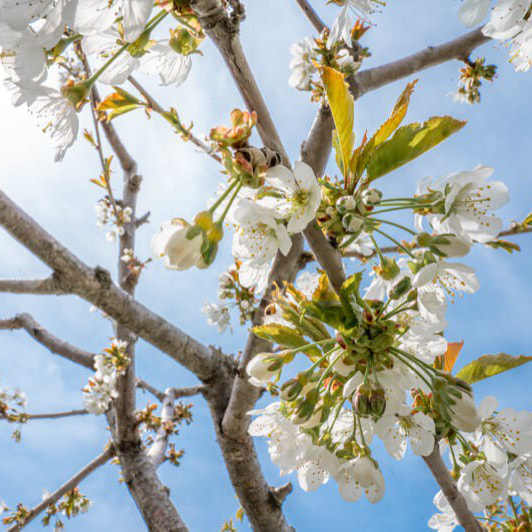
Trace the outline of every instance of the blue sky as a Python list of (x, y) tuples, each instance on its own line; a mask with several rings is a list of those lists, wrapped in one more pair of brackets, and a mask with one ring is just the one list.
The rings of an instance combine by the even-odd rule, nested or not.
[[(460, 65), (455, 62), (421, 73), (406, 120), (417, 121), (445, 113), (469, 121), (465, 129), (431, 152), (382, 180), (381, 185), (386, 194), (412, 194), (417, 180), (428, 175), (438, 176), (484, 164), (495, 167), (495, 177), (508, 183), (512, 201), (500, 212), (506, 221), (523, 218), (532, 208), (530, 156), (532, 109), (528, 103), (532, 88), (532, 73), (514, 73), (504, 48), (488, 43), (480, 52), (499, 65), (499, 80), (482, 90), (482, 105), (473, 107), (453, 103)], [(114, 271), (116, 250), (95, 225), (94, 206), (101, 194), (88, 180), (100, 172), (94, 152), (80, 139), (60, 164), (53, 163), (51, 146), (26, 113), (9, 107), (9, 95), (0, 89), (0, 114), (4, 126), (0, 130), (0, 186), (38, 221), (90, 265), (99, 264)], [(465, 260), (477, 270), (482, 288), (477, 295), (459, 298), (449, 311), (447, 338), (452, 341), (466, 340), (459, 366), (484, 353), (530, 354), (532, 341), (531, 243), (525, 234), (515, 239), (523, 245), (523, 253), (511, 255), (482, 247), (473, 251)], [(161, 222), (175, 216), (191, 218), (215, 191), (221, 178), (216, 164), (174, 135), (156, 116), (148, 121), (141, 113), (124, 116), (116, 124), (137, 160), (144, 179), (139, 212), (151, 211), (151, 224), (139, 230), (138, 253), (141, 258), (150, 256), (149, 241)], [(328, 528), (340, 531), (425, 530), (437, 487), (422, 462), (410, 454), (401, 462), (393, 461), (376, 445), (387, 486), (385, 497), (376, 507), (364, 502), (347, 504), (340, 497), (333, 482), (308, 495), (296, 486), (284, 505), (289, 520), (297, 530), (312, 531)], [(53, 490), (99, 453), (107, 438), (104, 418), (86, 417), (75, 419), (34, 422), (24, 427), (21, 444), (10, 440), (11, 427), (0, 423), (0, 499), (13, 506), (20, 501), (31, 507), (40, 500), (42, 489)], [(307, 95), (288, 88), (289, 45), (313, 31), (294, 3), (287, 0), (247, 0), (248, 16), (242, 27), (242, 42), (287, 150), (294, 160), (316, 112)], [(175, 445), (187, 451), (180, 468), (165, 465), (159, 470), (190, 530), (209, 532), (219, 530), (223, 522), (234, 515), (238, 505), (215, 442), (209, 414), (201, 400), (193, 400), (195, 423), (183, 430)], [(0, 333), (0, 382), (27, 391), (29, 412), (46, 412), (79, 408), (88, 372), (52, 355), (19, 331)], [(230, 263), (228, 237), (213, 269), (180, 273), (165, 271), (160, 263), (152, 263), (142, 277), (137, 298), (205, 343), (220, 345), (228, 353), (242, 349), (246, 330), (220, 336), (206, 324), (200, 310), (203, 301), (216, 298), (217, 274)], [(465, 31), (457, 21), (458, 0), (391, 0), (364, 41), (373, 54), (365, 66), (378, 65), (454, 37)], [(206, 42), (203, 57), (196, 56), (188, 83), (177, 89), (162, 89), (147, 80), (158, 100), (176, 108), (185, 122), (193, 121), (197, 135), (227, 121), (229, 110), (243, 105), (216, 50)], [(89, 312), (89, 305), (72, 297), (0, 296), (0, 318), (27, 311), (54, 333), (82, 347), (99, 352), (112, 334), (111, 326), (96, 313)], [(95, 502), (93, 509), (66, 526), (77, 531), (112, 530), (118, 532), (145, 529), (133, 503), (120, 483), (117, 466), (107, 465), (81, 484), (81, 490)], [(141, 340), (138, 347), (138, 373), (160, 388), (195, 384), (194, 377)], [(477, 400), (494, 393), (502, 405), (531, 409), (532, 401), (528, 389), (532, 368), (524, 368), (476, 385)], [(360, 99), (355, 108), (357, 138), (383, 121), (404, 86), (405, 79)], [(47, 268), (0, 230), (0, 277), (32, 278), (47, 274)], [(285, 483), (269, 460), (265, 441), (256, 441), (266, 474), (272, 485)], [(324, 18), (330, 22), (338, 10), (332, 6), (319, 8)], [(27, 530), (40, 529), (38, 521)]]

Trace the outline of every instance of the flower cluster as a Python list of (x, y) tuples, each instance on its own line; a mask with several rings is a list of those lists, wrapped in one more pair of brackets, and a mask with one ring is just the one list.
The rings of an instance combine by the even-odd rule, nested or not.
[(254, 287), (245, 287), (240, 283), (239, 276), (240, 263), (237, 261), (230, 268), (219, 276), (218, 295), (219, 303), (213, 303), (205, 302), (201, 312), (205, 314), (207, 321), (210, 325), (217, 326), (219, 333), (223, 333), (226, 329), (231, 327), (231, 317), (230, 313), (233, 308), (237, 308), (239, 315), (239, 321), (241, 325), (245, 325), (245, 323), (252, 320), (255, 306), (257, 302), (254, 293)]
[(127, 343), (116, 338), (111, 341), (111, 346), (105, 349), (102, 354), (96, 355), (94, 362), (95, 374), (89, 378), (88, 384), (83, 389), (85, 406), (88, 411), (96, 415), (101, 415), (107, 411), (112, 401), (118, 397), (117, 384), (118, 378), (124, 374), (129, 364), (129, 358), (126, 352), (127, 347)]
[[(80, 492), (78, 488), (73, 488), (62, 497), (58, 503), (52, 504), (47, 507), (45, 515), (42, 519), (42, 524), (47, 527), (54, 519), (54, 532), (65, 528), (60, 516), (63, 516), (70, 519), (82, 513), (88, 512), (92, 503), (87, 497)], [(50, 493), (43, 491), (43, 500), (50, 498)]]
[[(270, 456), (284, 474), (296, 471), (301, 488), (311, 491), (333, 477), (343, 498), (354, 502), (364, 494), (370, 502), (377, 502), (384, 494), (384, 477), (370, 447), (374, 436), (381, 439), (389, 454), (400, 461), (405, 455), (408, 442), (415, 455), (429, 456), (438, 440), (455, 438), (458, 433), (473, 433), (483, 426), (469, 383), (451, 374), (448, 362), (454, 347), (443, 338), (448, 301), (463, 293), (475, 293), (480, 286), (473, 268), (452, 259), (467, 255), (474, 243), (489, 243), (497, 237), (503, 222), (493, 213), (508, 201), (508, 191), (504, 183), (488, 180), (493, 170), (484, 166), (451, 175), (439, 180), (424, 179), (412, 198), (387, 198), (372, 182), (389, 170), (371, 162), (371, 151), (391, 134), (388, 124), (403, 115), (413, 86), (409, 86), (398, 100), (391, 117), (369, 141), (365, 136), (347, 168), (340, 165), (344, 180), (322, 179), (322, 193), (316, 218), (329, 241), (345, 253), (361, 239), (372, 241), (372, 281), (364, 287), (363, 272), (352, 274), (336, 292), (325, 274), (314, 276), (305, 273), (297, 283), (272, 293), (274, 311), (267, 313), (264, 325), (253, 328), (254, 334), (279, 346), (278, 350), (257, 354), (247, 365), (249, 383), (266, 388), (280, 400), (252, 414), (258, 415), (249, 428), (252, 435), (269, 437)], [(387, 212), (406, 210), (414, 212), (417, 232), (386, 217)], [(386, 256), (377, 239), (383, 237), (396, 244), (391, 251), (400, 257)], [(388, 233), (389, 229), (404, 231), (413, 236), (412, 242), (400, 242)], [(426, 122), (429, 129), (437, 128), (441, 118)], [(292, 366), (294, 359), (307, 358), (307, 367), (301, 371), (302, 359)]]
[[(510, 61), (514, 63), (515, 69), (519, 71), (527, 71), (532, 64), (532, 23), (530, 19), (531, 2), (527, 0), (498, 0), (491, 12), (489, 20), (482, 30), (485, 35), (499, 41), (508, 43), (510, 47)], [(465, 0), (459, 11), (459, 17), (464, 25), (471, 27), (483, 22), (490, 10), (491, 0)]]
[(483, 79), (492, 82), (496, 76), (497, 67), (494, 65), (485, 65), (485, 58), (479, 58), (474, 61), (466, 60), (464, 67), (460, 69), (460, 74), (459, 87), (455, 99), (461, 103), (475, 104), (481, 101), (480, 89)]
[[(11, 423), (17, 423), (22, 424), (27, 420), (27, 416), (25, 412), (26, 402), (26, 395), (22, 390), (18, 389), (11, 390), (6, 387), (0, 387), (0, 419), (4, 419)], [(20, 441), (21, 435), (21, 427), (20, 426), (13, 432), (12, 436), (15, 441)]]
[[(12, 93), (14, 106), (25, 105), (35, 117), (38, 125), (50, 135), (55, 151), (55, 160), (61, 160), (69, 147), (75, 142), (79, 127), (78, 112), (85, 104), (96, 81), (111, 85), (121, 85), (135, 70), (159, 76), (163, 85), (180, 84), (186, 79), (191, 67), (190, 55), (195, 52), (204, 36), (197, 20), (189, 10), (169, 3), (164, 9), (156, 8), (154, 13), (154, 3), (149, 0), (136, 1), (126, 0), (111, 3), (106, 0), (74, 0), (67, 2), (46, 1), (34, 3), (1, 0), (0, 5), (0, 60), (7, 77), (5, 85)], [(178, 25), (170, 30), (169, 35), (154, 39), (155, 28), (171, 13)], [(87, 68), (88, 63), (94, 68), (94, 74)]]
[[(470, 510), (476, 513), (490, 511), (492, 506), (509, 497), (518, 497), (528, 506), (532, 506), (532, 412), (520, 411), (509, 408), (497, 411), (497, 400), (493, 397), (486, 397), (479, 406), (480, 423), (472, 434), (457, 433), (449, 439), (449, 454), (453, 469), (453, 474), (458, 480), (458, 488), (464, 497)], [(440, 512), (434, 515), (429, 522), (430, 527), (437, 530), (451, 531), (459, 524), (454, 513), (440, 492), (434, 497), (434, 503)]]
[(217, 140), (229, 178), (228, 183), (208, 209), (197, 214), (192, 225), (180, 218), (175, 218), (163, 224), (159, 233), (152, 238), (152, 251), (156, 257), (164, 259), (165, 266), (170, 269), (185, 270), (195, 266), (201, 268), (209, 266), (215, 260), (219, 243), (223, 237), (223, 225), (226, 218), (234, 228), (232, 249), (234, 258), (239, 262), (238, 279), (241, 286), (247, 288), (253, 287), (256, 294), (262, 292), (266, 286), (270, 264), (278, 250), (286, 256), (291, 248), (291, 235), (301, 233), (314, 218), (321, 201), (321, 189), (312, 169), (305, 163), (297, 161), (292, 170), (278, 163), (276, 154), (246, 146), (256, 119), (255, 115), (234, 110), (231, 117), (232, 128), (214, 128), (210, 136)]
[(313, 95), (313, 100), (319, 101), (323, 97), (324, 88), (318, 75), (321, 66), (329, 66), (349, 76), (353, 74), (360, 68), (362, 60), (369, 52), (358, 45), (358, 41), (368, 29), (359, 22), (355, 26), (350, 28), (350, 42), (348, 46), (342, 39), (333, 39), (326, 28), (318, 39), (308, 37), (292, 45), (290, 49), (292, 56), (290, 64), (291, 75), (289, 79), (289, 86), (301, 91), (311, 91)]
[(123, 207), (113, 201), (107, 196), (99, 200), (95, 207), (97, 221), (97, 225), (100, 229), (110, 225), (112, 228), (106, 233), (106, 237), (109, 242), (115, 242), (116, 239), (124, 235), (125, 231), (124, 225), (132, 221), (132, 209), (129, 207), (121, 208)]

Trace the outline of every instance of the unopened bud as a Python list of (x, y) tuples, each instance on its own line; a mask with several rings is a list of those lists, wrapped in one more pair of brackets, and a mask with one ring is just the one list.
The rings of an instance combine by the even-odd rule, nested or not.
[(353, 407), (357, 414), (364, 417), (370, 416), (372, 412), (371, 405), (371, 396), (372, 390), (370, 386), (366, 384), (362, 383), (357, 387), (352, 401), (353, 403)]
[(371, 393), (370, 398), (370, 409), (371, 415), (375, 418), (379, 418), (383, 415), (386, 408), (386, 402), (385, 393), (383, 388), (379, 386), (380, 387), (374, 387)]
[(362, 192), (361, 199), (364, 206), (367, 207), (377, 205), (381, 200), (383, 195), (381, 191), (377, 189), (367, 189)]
[(353, 212), (356, 208), (357, 203), (353, 196), (341, 196), (336, 202), (336, 208), (339, 213), (343, 215), (348, 212)]
[(399, 299), (409, 292), (412, 286), (411, 278), (406, 276), (395, 283), (392, 287), (389, 293), (390, 299), (395, 300)]
[(342, 224), (344, 228), (347, 232), (352, 234), (356, 234), (360, 233), (363, 227), (364, 223), (362, 219), (356, 215), (351, 213), (348, 213), (343, 216), (342, 220)]

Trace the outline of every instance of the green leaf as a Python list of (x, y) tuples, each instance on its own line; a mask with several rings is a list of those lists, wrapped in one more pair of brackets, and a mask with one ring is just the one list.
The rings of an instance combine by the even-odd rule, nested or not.
[(448, 116), (433, 117), (422, 124), (414, 123), (404, 126), (397, 130), (392, 138), (379, 145), (375, 150), (366, 166), (368, 179), (372, 181), (398, 168), (414, 159), (432, 148), (463, 127), (466, 123)]
[(336, 129), (338, 141), (335, 146), (338, 155), (342, 162), (341, 170), (346, 178), (349, 167), (349, 164), (354, 147), (355, 138), (353, 130), (354, 126), (354, 99), (346, 83), (342, 73), (329, 67), (325, 66), (321, 68), (321, 75), (326, 91), (327, 97), (332, 114)]
[(390, 116), (367, 142), (366, 134), (361, 144), (353, 153), (350, 163), (350, 167), (355, 177), (355, 182), (361, 176), (366, 165), (376, 147), (386, 141), (402, 122), (408, 109), (411, 95), (418, 80), (408, 84), (403, 91), (396, 102)]
[(258, 337), (285, 347), (293, 348), (302, 347), (308, 343), (300, 333), (296, 330), (284, 325), (273, 323), (265, 325), (257, 326), (252, 328), (252, 332)]
[(501, 353), (496, 355), (484, 355), (467, 365), (458, 372), (455, 376), (471, 384), (522, 365), (532, 360), (532, 356), (526, 356), (522, 355), (516, 356)]

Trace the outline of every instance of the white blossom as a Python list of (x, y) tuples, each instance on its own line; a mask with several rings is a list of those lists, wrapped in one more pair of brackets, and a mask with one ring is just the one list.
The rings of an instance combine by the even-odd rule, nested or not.
[[(495, 182), (485, 181), (493, 174), (493, 169), (485, 166), (477, 166), (474, 170), (451, 174), (437, 183), (432, 183), (426, 180), (420, 183), (417, 193), (424, 193), (430, 190), (438, 191), (444, 195), (444, 214), (430, 214), (426, 217), (438, 234), (453, 234), (468, 243), (477, 242), (485, 243), (496, 238), (502, 227), (502, 220), (490, 212), (498, 209), (507, 203), (509, 199), (508, 190), (505, 184), (499, 181)], [(420, 217), (418, 216), (418, 228), (420, 225)]]
[(428, 523), (429, 528), (436, 530), (439, 532), (452, 532), (459, 524), (455, 514), (453, 510), (442, 491), (440, 490), (435, 496), (433, 500), (434, 504), (440, 512), (433, 515), (430, 519)]
[(197, 235), (190, 239), (187, 236), (190, 225), (180, 219), (175, 218), (163, 224), (160, 231), (152, 238), (151, 247), (155, 257), (164, 259), (164, 264), (166, 268), (176, 270), (185, 270), (199, 264), (201, 257), (201, 248), (202, 240), (201, 235)]
[(418, 456), (427, 456), (433, 451), (434, 445), (434, 439), (435, 427), (433, 419), (421, 412), (412, 412), (408, 406), (403, 405), (394, 416), (383, 416), (376, 424), (376, 429), (377, 433), (384, 443), (389, 454), (398, 460), (405, 458), (407, 438), (409, 438), (413, 453)]
[(230, 315), (229, 310), (227, 306), (214, 303), (205, 302), (201, 310), (202, 313), (206, 316), (207, 322), (210, 325), (217, 326), (220, 334), (224, 333), (230, 325)]
[(309, 36), (304, 39), (290, 46), (290, 51), (292, 58), (289, 65), (291, 72), (289, 83), (290, 86), (299, 90), (309, 90), (313, 75), (316, 71), (313, 61), (316, 57), (314, 40)]
[(314, 219), (321, 200), (321, 190), (315, 175), (311, 167), (305, 163), (296, 160), (293, 171), (281, 165), (268, 169), (265, 176), (267, 183), (282, 193), (283, 199), (274, 202), (274, 208), (286, 218), (288, 218), (287, 229), (290, 234), (295, 234), (303, 231), (310, 222)]

